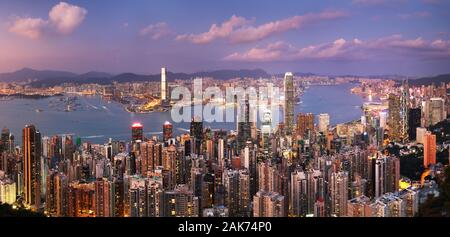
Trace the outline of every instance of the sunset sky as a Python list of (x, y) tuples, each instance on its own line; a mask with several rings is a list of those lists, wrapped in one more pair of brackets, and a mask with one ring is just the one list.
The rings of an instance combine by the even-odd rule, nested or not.
[(239, 0), (215, 1), (198, 0), (144, 1), (119, 1), (93, 0), (66, 1), (0, 0), (0, 72), (9, 72), (25, 67), (40, 69), (66, 70), (81, 73), (89, 71), (151, 73), (158, 73), (160, 66), (167, 66), (171, 72), (185, 72), (221, 69), (261, 68), (273, 73), (288, 71), (327, 74), (397, 74), (420, 76), (450, 73), (450, 0), (402, 0), (284, 1)]

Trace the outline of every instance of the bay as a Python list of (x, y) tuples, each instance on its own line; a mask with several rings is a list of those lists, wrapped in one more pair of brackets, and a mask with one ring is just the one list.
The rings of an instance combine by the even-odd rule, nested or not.
[[(103, 143), (110, 139), (129, 141), (131, 135), (130, 126), (137, 121), (144, 125), (144, 132), (146, 136), (160, 135), (162, 131), (162, 126), (165, 121), (172, 122), (174, 126), (174, 134), (181, 134), (187, 132), (189, 128), (189, 122), (174, 123), (171, 118), (171, 112), (153, 112), (146, 114), (137, 114), (126, 112), (121, 104), (114, 102), (109, 103), (96, 96), (92, 97), (79, 96), (75, 102), (78, 106), (72, 112), (65, 112), (64, 102), (60, 101), (63, 97), (56, 97), (41, 99), (17, 99), (0, 101), (0, 128), (7, 127), (15, 135), (17, 144), (21, 144), (22, 128), (27, 124), (34, 124), (45, 137), (57, 134), (72, 134), (76, 137), (81, 137), (83, 141), (89, 141), (95, 143)], [(349, 93), (354, 84), (341, 84), (330, 86), (311, 86), (306, 90), (301, 99), (302, 103), (295, 105), (295, 112), (310, 112), (315, 114), (324, 113), (330, 114), (331, 124), (344, 123), (358, 118), (362, 115), (360, 107), (365, 100), (359, 96)], [(203, 126), (215, 129), (235, 130), (235, 123), (211, 123), (205, 122)]]

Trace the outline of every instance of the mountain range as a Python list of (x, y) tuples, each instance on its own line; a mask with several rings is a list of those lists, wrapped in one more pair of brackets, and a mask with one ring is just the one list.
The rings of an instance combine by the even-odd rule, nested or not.
[[(120, 82), (160, 81), (160, 74), (154, 74), (146, 75), (131, 73), (123, 73), (115, 75), (103, 72), (97, 72), (93, 71), (82, 74), (78, 74), (64, 71), (48, 70), (36, 70), (29, 68), (24, 68), (18, 71), (7, 73), (0, 73), (0, 82), (23, 82), (35, 87), (45, 87), (59, 85), (65, 83), (83, 84), (86, 83), (109, 84), (115, 81)], [(167, 77), (170, 82), (176, 79), (183, 80), (188, 80), (197, 77), (210, 77), (221, 80), (225, 80), (233, 78), (267, 78), (273, 76), (262, 69), (242, 69), (240, 70), (225, 70), (207, 71), (192, 73), (178, 73), (168, 72)], [(410, 85), (429, 85), (433, 83), (437, 85), (443, 82), (450, 82), (450, 74), (437, 75), (439, 76), (421, 78), (409, 80)], [(396, 75), (394, 76), (386, 76), (380, 78), (393, 79), (406, 78), (401, 76)], [(307, 73), (297, 72), (293, 75), (310, 76), (317, 74)], [(282, 77), (284, 74), (274, 74), (272, 75)]]
[[(28, 68), (22, 68), (24, 69), (9, 73), (0, 73), (0, 82), (28, 82), (29, 85), (36, 87), (42, 87), (59, 85), (65, 83), (83, 84), (87, 83), (110, 84), (115, 81), (118, 82), (129, 82), (152, 81), (160, 81), (160, 74), (144, 75), (132, 73), (123, 73), (115, 75), (102, 72), (94, 72), (94, 71), (82, 74), (77, 74), (63, 71), (43, 70), (36, 70)], [(210, 77), (221, 80), (225, 80), (233, 78), (243, 78), (248, 77), (255, 78), (264, 77), (266, 78), (272, 76), (261, 69), (243, 69), (241, 70), (224, 70), (208, 71), (192, 73), (179, 73), (167, 72), (167, 77), (170, 82), (177, 79), (182, 80), (188, 80), (197, 77)]]

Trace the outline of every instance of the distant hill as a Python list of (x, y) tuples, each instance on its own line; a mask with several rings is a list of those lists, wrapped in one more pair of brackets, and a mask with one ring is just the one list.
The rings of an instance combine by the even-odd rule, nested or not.
[(428, 77), (420, 78), (413, 80), (409, 80), (409, 84), (418, 86), (423, 85), (430, 85), (434, 83), (435, 85), (439, 85), (443, 82), (445, 83), (449, 83), (450, 81), (450, 74), (443, 74), (441, 75), (440, 75), (432, 77)]
[[(59, 85), (65, 83), (70, 83), (81, 84), (86, 83), (109, 84), (115, 81), (120, 82), (160, 81), (160, 74), (146, 75), (131, 73), (124, 73), (116, 75), (112, 75), (108, 73), (100, 72), (90, 72), (79, 75), (71, 72), (53, 71), (46, 70), (42, 71), (26, 68), (25, 68), (18, 71), (10, 73), (4, 73), (0, 74), (0, 82), (26, 82), (30, 80), (33, 81), (29, 85), (36, 87), (45, 87)], [(249, 69), (243, 69), (241, 70), (219, 70), (206, 72), (186, 73), (176, 73), (168, 72), (167, 75), (168, 81), (173, 81), (177, 79), (184, 80), (188, 80), (197, 77), (211, 77), (216, 79), (223, 80), (234, 78), (243, 78), (248, 77), (257, 78), (261, 77), (266, 78), (272, 76), (261, 69), (247, 70)]]
[(30, 80), (55, 79), (56, 78), (74, 78), (78, 75), (77, 74), (69, 72), (60, 71), (44, 70), (41, 71), (28, 68), (24, 68), (22, 69), (14, 72), (8, 73), (0, 73), (0, 81), (5, 82), (24, 82)]

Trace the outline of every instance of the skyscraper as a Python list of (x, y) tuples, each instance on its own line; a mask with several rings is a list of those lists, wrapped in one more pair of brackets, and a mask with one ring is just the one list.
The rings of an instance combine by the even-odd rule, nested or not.
[(285, 94), (284, 109), (284, 118), (285, 130), (287, 135), (292, 135), (292, 133), (294, 129), (294, 107), (295, 97), (294, 93), (295, 91), (293, 79), (293, 75), (290, 71), (285, 73), (284, 82), (284, 90)]
[(409, 114), (408, 109), (409, 111), (409, 88), (408, 84), (406, 80), (405, 79), (402, 83), (400, 99), (400, 138), (402, 142), (404, 142), (408, 140), (408, 130), (409, 132), (408, 125), (409, 120), (408, 118)]
[(389, 114), (388, 121), (389, 131), (388, 135), (390, 140), (396, 142), (400, 142), (402, 141), (401, 136), (401, 127), (400, 104), (400, 97), (394, 94), (390, 94), (388, 99), (389, 101), (388, 105), (389, 109)]
[(424, 142), (424, 167), (427, 168), (432, 164), (436, 164), (436, 135), (432, 134), (431, 132), (427, 132), (425, 135)]
[(422, 127), (428, 127), (437, 123), (445, 119), (446, 118), (445, 101), (443, 98), (436, 97), (422, 102)]
[(325, 113), (318, 115), (318, 126), (319, 132), (321, 132), (326, 135), (329, 128), (330, 122), (330, 118), (329, 114)]
[(166, 78), (166, 68), (164, 67), (162, 68), (161, 69), (161, 99), (162, 101), (166, 101), (168, 98), (168, 90)]
[(271, 111), (267, 109), (264, 113), (262, 120), (261, 127), (261, 131), (263, 143), (263, 148), (265, 152), (269, 153), (271, 152), (270, 145), (270, 137), (272, 130), (272, 118)]
[(408, 136), (410, 141), (412, 141), (416, 139), (416, 129), (421, 126), (421, 109), (419, 108), (411, 108), (410, 110), (409, 108), (408, 123)]
[(166, 141), (173, 137), (173, 126), (170, 122), (166, 121), (163, 126), (163, 140)]
[(142, 141), (143, 139), (143, 125), (139, 123), (134, 123), (132, 126), (132, 140), (133, 142)]
[(200, 154), (201, 150), (201, 146), (203, 141), (203, 122), (197, 118), (195, 117), (193, 117), (190, 126), (190, 135), (193, 140), (192, 144), (191, 144), (193, 147), (192, 153), (199, 154)]
[(239, 150), (245, 147), (246, 142), (251, 138), (251, 134), (250, 113), (250, 106), (248, 98), (244, 95), (243, 101), (238, 102), (237, 124), (238, 140), (238, 148)]
[(253, 208), (253, 217), (286, 217), (287, 215), (285, 212), (285, 205), (286, 205), (284, 196), (283, 196), (276, 192), (269, 192), (261, 190), (261, 191), (257, 192), (253, 198), (254, 207)]
[(176, 186), (174, 190), (164, 192), (164, 196), (163, 217), (197, 217), (199, 213), (198, 212), (198, 204), (199, 206), (198, 198), (194, 196), (193, 191), (189, 189), (187, 185), (181, 184)]
[(29, 206), (33, 209), (37, 209), (40, 207), (41, 201), (40, 185), (41, 181), (40, 171), (41, 161), (41, 135), (39, 131), (37, 131), (34, 125), (27, 125), (23, 130), (23, 175), (24, 179), (23, 183), (24, 187), (23, 191), (25, 204)]
[(332, 215), (343, 216), (347, 215), (348, 190), (348, 173), (343, 171), (339, 172), (334, 172), (331, 174), (330, 187), (331, 209)]
[(296, 132), (298, 136), (303, 137), (304, 137), (307, 132), (309, 131), (313, 131), (314, 129), (314, 116), (312, 113), (308, 113), (302, 114), (304, 113), (299, 113), (297, 116), (297, 125)]

